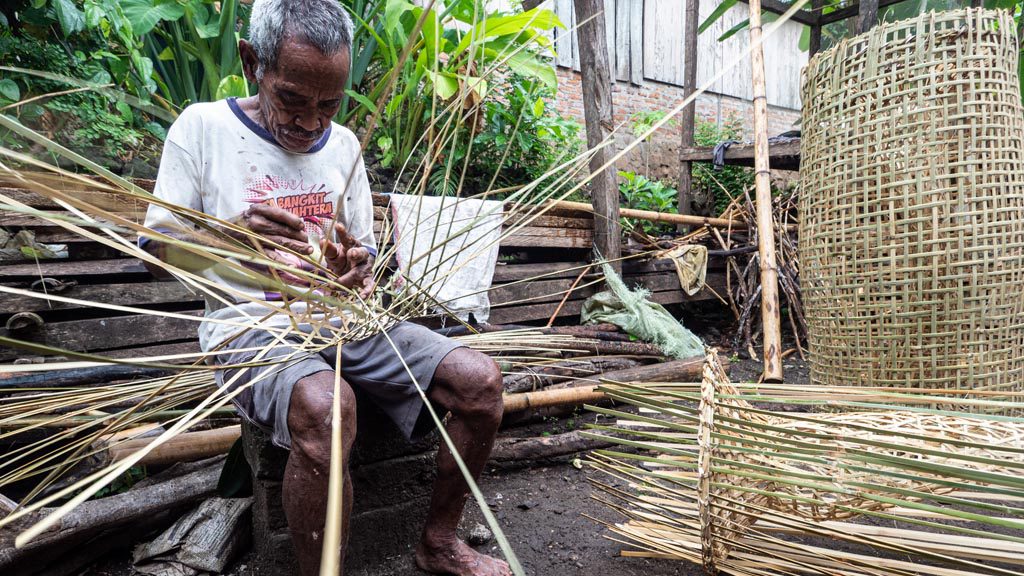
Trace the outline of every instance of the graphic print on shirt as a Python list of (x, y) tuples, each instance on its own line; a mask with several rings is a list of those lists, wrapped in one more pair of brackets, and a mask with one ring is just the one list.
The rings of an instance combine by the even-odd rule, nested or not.
[[(275, 175), (266, 174), (260, 177), (246, 177), (244, 181), (244, 200), (252, 204), (263, 204), (280, 207), (301, 218), (304, 222), (305, 232), (311, 243), (318, 243), (325, 235), (324, 229), (334, 217), (333, 192), (324, 184), (307, 184), (301, 179), (290, 179)], [(312, 271), (312, 267), (291, 253), (279, 250), (274, 250), (276, 260), (300, 269)], [(301, 286), (308, 286), (309, 282), (286, 273), (280, 273), (282, 278), (290, 284)], [(264, 298), (269, 301), (281, 301), (282, 297), (281, 293), (265, 291)], [(246, 263), (248, 267), (260, 268)]]
[(320, 238), (324, 236), (324, 228), (334, 216), (334, 204), (331, 198), (334, 194), (325, 184), (307, 184), (301, 179), (290, 179), (275, 175), (266, 174), (260, 177), (246, 177), (244, 184), (244, 201), (255, 204), (259, 203), (281, 207), (304, 220), (306, 236)]

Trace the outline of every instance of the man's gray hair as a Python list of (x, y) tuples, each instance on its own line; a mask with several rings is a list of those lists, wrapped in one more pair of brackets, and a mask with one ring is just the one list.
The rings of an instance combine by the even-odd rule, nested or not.
[(264, 72), (276, 66), (282, 41), (289, 36), (304, 40), (326, 55), (333, 55), (343, 50), (351, 50), (352, 34), (352, 20), (339, 0), (255, 0), (252, 7), (249, 29), (249, 39), (258, 57), (257, 80), (262, 79)]

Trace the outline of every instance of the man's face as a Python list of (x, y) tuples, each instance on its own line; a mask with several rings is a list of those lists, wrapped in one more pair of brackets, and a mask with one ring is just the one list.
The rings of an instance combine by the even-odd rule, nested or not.
[[(282, 147), (292, 152), (306, 152), (316, 144), (329, 126), (332, 119), (339, 109), (350, 65), (349, 51), (345, 50), (327, 57), (311, 44), (289, 37), (282, 40), (277, 64), (273, 69), (265, 70), (262, 80), (257, 81), (259, 88), (259, 105), (265, 127)], [(255, 55), (250, 49), (251, 57), (245, 58), (246, 47), (242, 46), (247, 78), (255, 80)]]

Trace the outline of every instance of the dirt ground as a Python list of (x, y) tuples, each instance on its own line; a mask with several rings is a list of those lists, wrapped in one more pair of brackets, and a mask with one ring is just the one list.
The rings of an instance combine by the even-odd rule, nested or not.
[[(528, 467), (486, 469), (480, 485), (486, 499), (528, 574), (539, 576), (574, 574), (630, 576), (700, 575), (701, 571), (698, 566), (676, 561), (620, 557), (621, 544), (608, 538), (614, 535), (589, 517), (611, 522), (619, 520), (617, 514), (594, 498), (599, 492), (588, 479), (595, 478), (614, 486), (615, 482), (586, 465), (578, 469), (570, 458)], [(374, 567), (355, 572), (353, 576), (418, 576), (424, 574), (415, 567), (411, 552), (414, 543), (409, 542), (409, 553), (386, 559)], [(527, 428), (510, 430), (504, 434), (523, 435), (564, 432), (595, 420), (595, 414), (538, 423)], [(128, 576), (132, 574), (128, 553), (124, 552), (86, 570), (82, 574), (101, 576)], [(730, 372), (734, 381), (756, 381), (761, 369), (760, 362), (738, 358), (726, 349), (722, 355), (731, 355)], [(807, 365), (794, 354), (784, 361), (787, 382), (807, 382)], [(465, 538), (476, 524), (485, 524), (479, 508), (470, 502), (460, 530)], [(248, 559), (246, 555), (232, 566), (228, 574), (235, 576), (247, 575)], [(477, 549), (495, 554), (500, 553), (493, 539)]]

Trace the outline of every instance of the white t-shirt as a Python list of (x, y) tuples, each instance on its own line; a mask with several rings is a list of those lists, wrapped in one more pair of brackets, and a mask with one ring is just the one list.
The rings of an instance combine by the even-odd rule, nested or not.
[[(275, 203), (305, 220), (307, 234), (323, 237), (323, 230), (333, 218), (341, 201), (340, 223), (375, 256), (372, 200), (358, 141), (352, 131), (333, 123), (314, 147), (307, 153), (289, 152), (276, 143), (272, 135), (245, 115), (233, 98), (212, 103), (199, 103), (187, 107), (169, 129), (163, 151), (154, 192), (158, 198), (227, 220), (237, 217), (253, 203)], [(256, 286), (228, 280), (213, 267), (202, 272), (202, 276), (247, 295), (248, 299), (230, 296), (239, 305), (231, 307), (208, 297), (205, 319), (243, 320), (251, 324), (272, 312), (264, 302), (281, 307), (281, 294), (268, 292)], [(161, 207), (150, 205), (144, 224), (151, 229), (163, 232), (194, 228)], [(226, 324), (203, 321), (198, 331), (203, 351), (209, 351), (242, 328)], [(286, 314), (274, 314), (263, 325), (286, 326), (292, 322)], [(292, 304), (292, 311), (302, 315), (305, 304)]]

